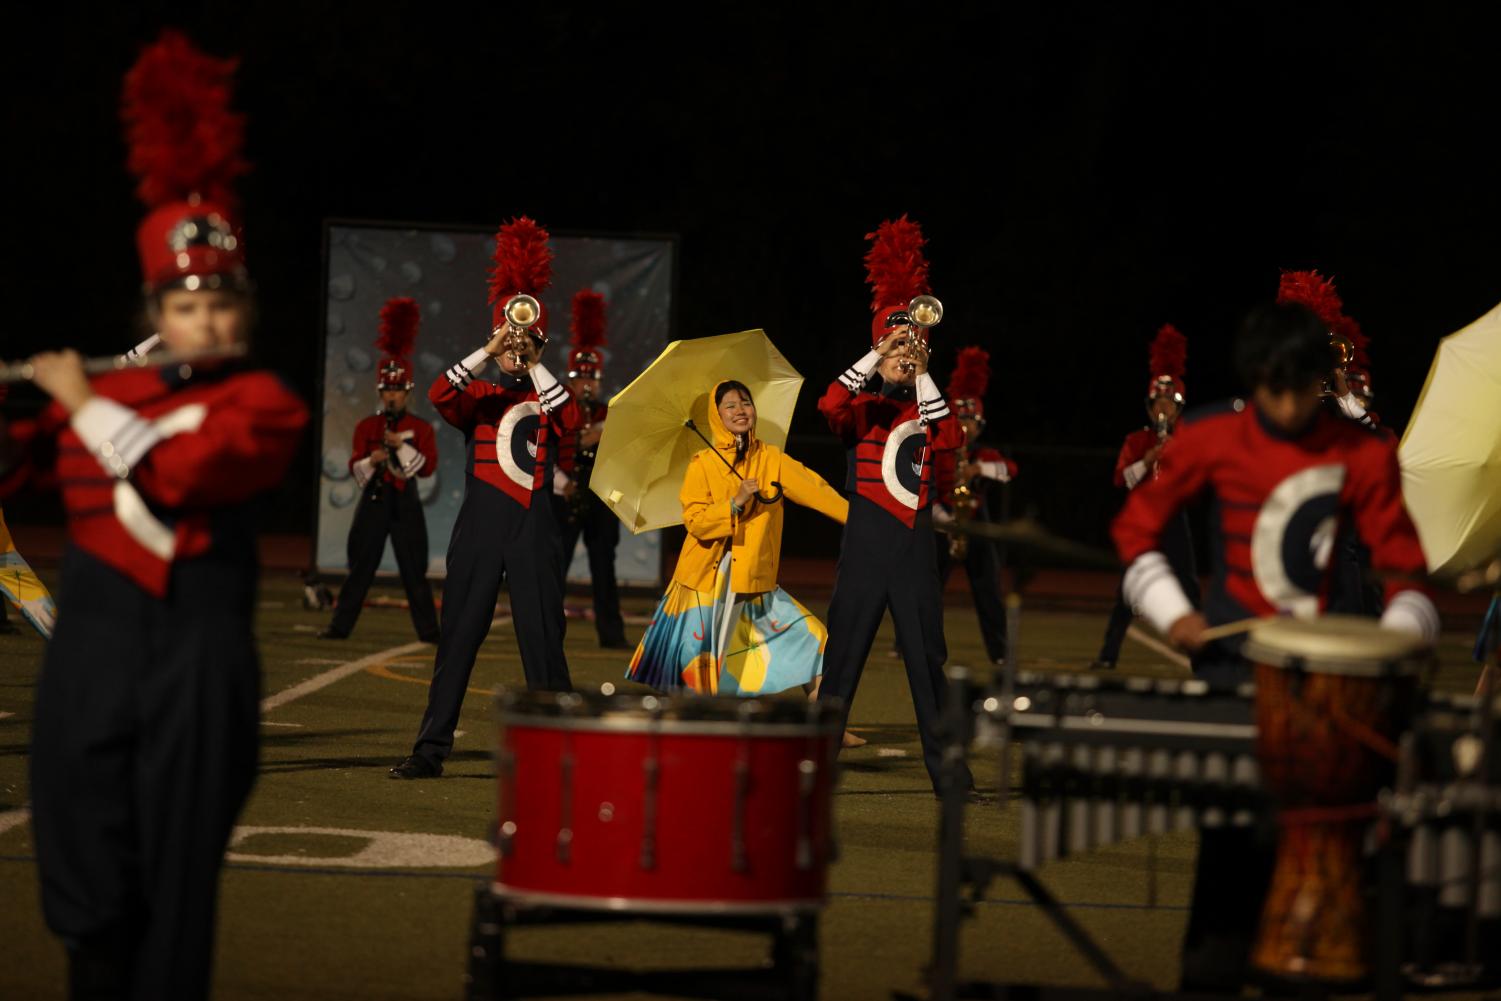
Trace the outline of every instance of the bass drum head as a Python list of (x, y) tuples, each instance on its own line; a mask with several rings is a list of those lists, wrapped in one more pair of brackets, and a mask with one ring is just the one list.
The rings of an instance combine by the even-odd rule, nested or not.
[(1424, 640), (1409, 633), (1382, 628), (1374, 619), (1344, 615), (1330, 615), (1315, 619), (1280, 618), (1269, 620), (1254, 627), (1242, 649), (1243, 655), (1253, 662), (1279, 668), (1296, 668), (1313, 672), (1361, 677), (1405, 676), (1419, 673), (1429, 660), (1429, 646)]

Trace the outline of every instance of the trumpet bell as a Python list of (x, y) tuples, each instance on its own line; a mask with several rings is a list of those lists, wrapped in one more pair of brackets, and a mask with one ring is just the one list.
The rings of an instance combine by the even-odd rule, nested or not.
[(911, 300), (908, 307), (908, 312), (914, 325), (923, 328), (930, 328), (939, 324), (943, 316), (943, 305), (936, 297), (929, 295), (920, 295)]
[(510, 299), (505, 306), (504, 313), (507, 320), (513, 328), (522, 329), (528, 329), (539, 321), (541, 313), (541, 306), (537, 299), (527, 294), (517, 294)]
[(1331, 334), (1330, 341), (1331, 350), (1335, 358), (1335, 366), (1342, 369), (1349, 366), (1354, 359), (1354, 345), (1348, 338), (1335, 334)]

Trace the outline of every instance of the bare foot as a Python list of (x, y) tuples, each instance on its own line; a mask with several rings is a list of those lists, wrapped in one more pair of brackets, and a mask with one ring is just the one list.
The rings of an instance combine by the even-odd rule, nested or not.
[(843, 732), (842, 741), (842, 748), (855, 748), (867, 744), (867, 740), (858, 736), (847, 730)]

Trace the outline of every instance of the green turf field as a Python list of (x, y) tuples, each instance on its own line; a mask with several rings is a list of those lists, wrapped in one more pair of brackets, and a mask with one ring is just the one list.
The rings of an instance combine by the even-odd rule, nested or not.
[[(472, 888), (489, 870), (484, 840), (494, 812), (490, 687), (522, 682), (510, 628), (495, 627), (476, 668), (454, 756), (440, 781), (394, 782), (384, 773), (407, 752), (423, 708), (432, 649), (416, 644), (404, 610), (367, 609), (350, 641), (324, 643), (313, 636), (327, 614), (302, 611), (298, 583), (280, 576), (265, 586), (259, 628), (266, 696), (299, 692), (293, 686), (365, 657), (371, 662), (264, 713), (261, 778), (240, 822), (249, 830), (235, 845), (222, 881), (214, 996), (226, 999), (457, 999), (465, 967)], [(936, 808), (922, 767), (903, 670), (884, 654), (891, 641), (888, 623), (864, 675), (852, 723), (871, 743), (846, 755), (835, 810), (841, 851), (820, 932), (824, 998), (879, 999), (894, 989), (918, 989), (930, 949)], [(43, 645), (30, 633), (0, 639), (0, 999), (64, 997), (63, 954), (40, 920), (31, 830), (17, 810), (27, 802), (26, 767), (33, 687)], [(1194, 838), (1176, 834), (1156, 842), (1157, 907), (1148, 907), (1148, 850), (1140, 841), (1054, 864), (1042, 875), (1130, 974), (1164, 987), (1172, 985), (1192, 868)], [(758, 959), (762, 941), (728, 933), (642, 925), (522, 930), (511, 935), (510, 951), (520, 958), (656, 967), (683, 964), (742, 965)], [(1060, 984), (1094, 982), (1087, 968), (1012, 885), (1000, 884), (963, 931), (962, 976)], [(1082, 668), (1098, 646), (1104, 615), (1026, 612), (1020, 637), (1023, 668)], [(572, 620), (567, 651), (578, 687), (619, 680), (626, 657), (595, 648), (592, 625)], [(970, 851), (1010, 854), (1017, 817), (992, 804), (970, 810)], [(983, 654), (969, 602), (951, 595), (947, 621), (951, 658), (980, 664)], [(1465, 635), (1446, 636), (1439, 686), (1458, 690), (1474, 683)], [(1176, 674), (1160, 657), (1129, 641), (1120, 665), (1123, 671)], [(982, 791), (997, 788), (996, 762), (979, 758), (973, 763)], [(640, 598), (627, 609), (645, 613), (650, 602)], [(370, 656), (404, 646), (410, 652)]]

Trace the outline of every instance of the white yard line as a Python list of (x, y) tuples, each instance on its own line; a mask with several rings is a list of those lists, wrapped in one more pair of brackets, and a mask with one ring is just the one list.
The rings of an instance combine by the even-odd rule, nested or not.
[(429, 644), (417, 641), (388, 649), (345, 663), (312, 677), (264, 699), (261, 704), (261, 713), (265, 714), (382, 662), (391, 659), (430, 648)]
[(1127, 636), (1164, 657), (1173, 663), (1186, 669), (1191, 669), (1191, 664), (1188, 658), (1161, 641), (1150, 635), (1133, 623), (1128, 629)]
[(0, 812), (0, 835), (4, 835), (10, 830), (27, 822), (30, 816), (30, 810), (24, 807), (7, 811)]

